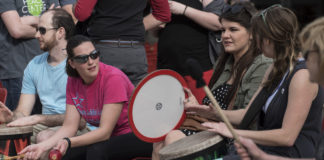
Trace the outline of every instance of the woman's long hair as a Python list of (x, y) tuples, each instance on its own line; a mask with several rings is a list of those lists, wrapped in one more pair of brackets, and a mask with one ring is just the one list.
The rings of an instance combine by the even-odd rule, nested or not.
[[(234, 98), (239, 87), (241, 83), (242, 78), (246, 71), (250, 66), (253, 62), (255, 58), (256, 57), (262, 53), (258, 50), (258, 49), (254, 43), (251, 43), (247, 52), (241, 57), (237, 63), (232, 66), (232, 71), (231, 75), (234, 75), (234, 80), (231, 89), (229, 90), (229, 94), (225, 99), (225, 104), (229, 104), (233, 98)], [(242, 26), (250, 33), (251, 33), (251, 20), (253, 15), (256, 11), (256, 10), (252, 5), (251, 3), (245, 3), (239, 3), (232, 6), (233, 7), (236, 5), (242, 5), (243, 7), (240, 12), (236, 13), (233, 13), (232, 10), (225, 11), (220, 17), (220, 23), (224, 19), (228, 20), (227, 21), (239, 23)], [(234, 59), (232, 54), (228, 53), (222, 53), (218, 60), (215, 70), (213, 74), (209, 83), (209, 88), (212, 88), (219, 78), (224, 70), (225, 65), (227, 61), (232, 61), (234, 64)]]
[(278, 85), (283, 76), (288, 70), (291, 72), (293, 68), (298, 56), (297, 46), (298, 23), (297, 19), (295, 15), (292, 11), (287, 8), (279, 6), (273, 6), (264, 10), (257, 15), (252, 19), (252, 33), (254, 41), (258, 41), (258, 46), (261, 47), (264, 40), (268, 40), (274, 44), (274, 66), (267, 81), (262, 85), (272, 88)]

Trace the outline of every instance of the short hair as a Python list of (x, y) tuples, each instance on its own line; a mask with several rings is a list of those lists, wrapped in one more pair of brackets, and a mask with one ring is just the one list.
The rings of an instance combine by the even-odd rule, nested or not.
[(68, 39), (66, 50), (68, 55), (66, 65), (66, 71), (68, 76), (73, 77), (80, 77), (79, 73), (74, 69), (70, 66), (69, 62), (70, 58), (71, 60), (74, 56), (73, 48), (74, 49), (80, 45), (85, 42), (91, 42), (94, 46), (94, 42), (93, 44), (92, 40), (85, 36), (81, 35), (75, 35)]
[(75, 31), (75, 25), (72, 16), (65, 10), (61, 8), (55, 8), (46, 11), (43, 13), (53, 13), (52, 20), (52, 24), (54, 28), (58, 28), (63, 27), (65, 30), (65, 39), (67, 40), (74, 35)]

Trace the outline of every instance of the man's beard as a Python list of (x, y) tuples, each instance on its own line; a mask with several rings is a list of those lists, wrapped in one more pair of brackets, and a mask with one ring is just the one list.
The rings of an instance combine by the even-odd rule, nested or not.
[(53, 36), (53, 39), (50, 40), (46, 42), (44, 42), (42, 47), (41, 48), (42, 50), (46, 52), (47, 51), (51, 50), (53, 48), (57, 45), (57, 42)]

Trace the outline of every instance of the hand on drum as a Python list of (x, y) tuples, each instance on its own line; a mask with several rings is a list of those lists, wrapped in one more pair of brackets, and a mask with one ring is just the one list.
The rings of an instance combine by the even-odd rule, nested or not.
[(187, 105), (199, 105), (199, 103), (196, 98), (192, 93), (190, 89), (184, 87), (183, 90), (184, 88), (185, 93), (187, 93), (188, 97), (188, 98), (184, 100), (184, 104)]
[(41, 120), (39, 119), (41, 118), (36, 115), (34, 115), (32, 116), (22, 117), (15, 120), (7, 124), (8, 127), (12, 127), (25, 126), (34, 125), (40, 123)]
[(30, 145), (25, 148), (20, 152), (17, 154), (21, 155), (19, 154), (24, 154), (24, 158), (22, 159), (27, 160), (35, 160), (40, 158), (41, 154), (47, 151), (46, 147), (41, 145), (42, 144), (32, 144), (34, 145)]
[(11, 120), (13, 116), (13, 112), (8, 108), (1, 102), (0, 103), (0, 122), (7, 122), (11, 121)]
[(219, 123), (213, 122), (204, 122), (206, 123), (202, 123), (202, 125), (210, 129), (207, 130), (210, 131), (215, 132), (220, 134), (221, 134), (221, 135), (229, 138), (233, 138), (233, 136), (231, 132), (229, 130), (225, 124), (226, 123), (220, 122)]
[(217, 112), (213, 107), (204, 105), (196, 104), (194, 104), (186, 102), (185, 104), (184, 102), (184, 108), (187, 114), (199, 115), (200, 116), (208, 119), (215, 120), (219, 120), (217, 114)]

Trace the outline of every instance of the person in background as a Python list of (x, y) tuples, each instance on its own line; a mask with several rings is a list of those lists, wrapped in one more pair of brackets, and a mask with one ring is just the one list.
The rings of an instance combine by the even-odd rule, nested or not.
[[(68, 56), (66, 64), (66, 70), (69, 77), (68, 79), (66, 93), (66, 112), (63, 125), (52, 137), (40, 143), (26, 147), (20, 154), (25, 154), (25, 159), (38, 159), (42, 152), (53, 148), (58, 149), (64, 155), (64, 159), (85, 159), (90, 160), (94, 159), (98, 160), (103, 159), (131, 159), (135, 157), (148, 156), (152, 153), (152, 144), (143, 142), (136, 137), (132, 132), (129, 125), (127, 115), (128, 102), (133, 91), (134, 87), (126, 75), (118, 69), (100, 62), (99, 59), (100, 52), (94, 46), (90, 39), (84, 36), (78, 35), (69, 39), (67, 46), (67, 50)], [(81, 118), (83, 118), (92, 125), (99, 128), (79, 136), (75, 136)]]
[(85, 33), (95, 42), (96, 48), (100, 50), (101, 52), (100, 58), (103, 63), (117, 67), (126, 74), (135, 86), (139, 83), (140, 80), (146, 76), (147, 72), (147, 63), (146, 54), (144, 46), (144, 38), (145, 30), (153, 27), (163, 22), (164, 23), (170, 21), (170, 14), (169, 9), (167, 6), (167, 0), (151, 0), (152, 9), (153, 9), (152, 15), (143, 20), (143, 14), (146, 4), (146, 0), (139, 0), (135, 1), (131, 0), (125, 0), (121, 1), (117, 0), (111, 1), (83, 0), (78, 0), (75, 6), (74, 13), (76, 17), (79, 21), (83, 21), (88, 20), (89, 22)]

